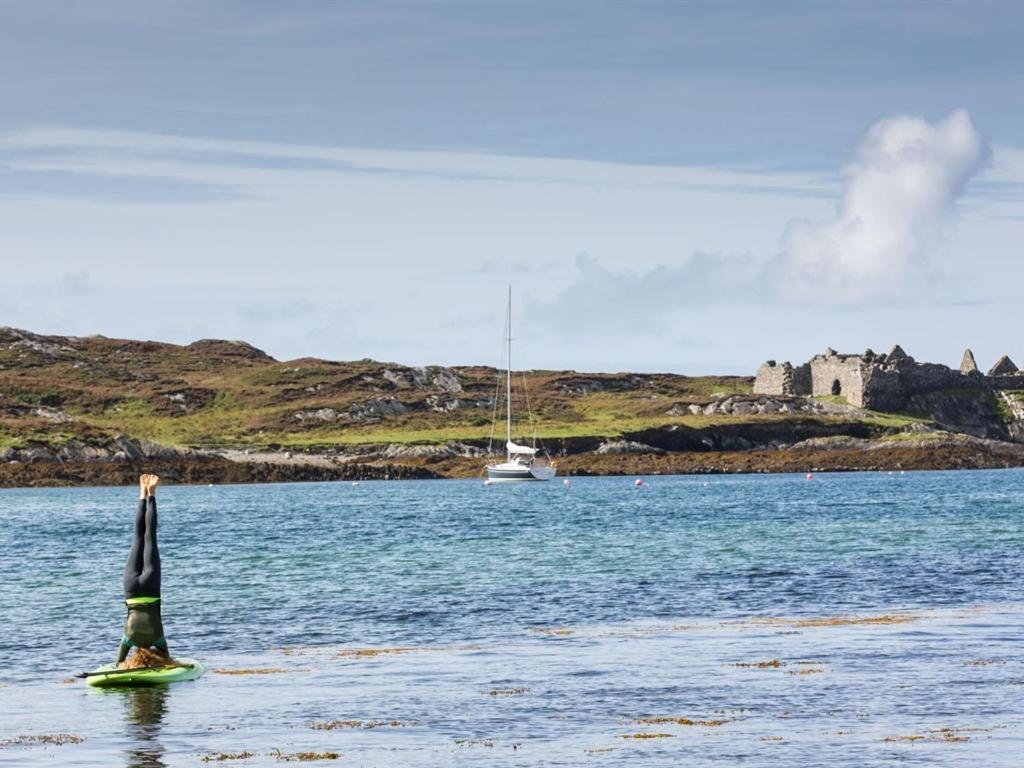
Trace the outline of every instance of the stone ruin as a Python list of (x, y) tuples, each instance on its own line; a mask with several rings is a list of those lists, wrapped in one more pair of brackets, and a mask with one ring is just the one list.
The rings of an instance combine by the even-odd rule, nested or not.
[(753, 389), (753, 393), (782, 396), (843, 397), (850, 405), (881, 411), (901, 411), (912, 396), (936, 391), (972, 389), (994, 391), (1024, 389), (1024, 375), (1008, 356), (1001, 357), (986, 375), (980, 372), (971, 349), (966, 349), (959, 370), (941, 364), (917, 362), (896, 344), (888, 354), (877, 354), (869, 349), (862, 354), (841, 354), (830, 348), (799, 366), (769, 360), (758, 369)]

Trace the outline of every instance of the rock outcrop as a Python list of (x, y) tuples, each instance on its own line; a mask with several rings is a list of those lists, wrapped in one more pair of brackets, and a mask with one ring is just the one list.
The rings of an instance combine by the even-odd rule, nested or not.
[(143, 439), (134, 439), (119, 436), (110, 441), (102, 444), (89, 444), (77, 439), (72, 439), (58, 446), (36, 443), (31, 443), (18, 447), (8, 447), (0, 450), (0, 461), (11, 462), (71, 461), (76, 462), (107, 461), (141, 461), (161, 459), (176, 459), (201, 455), (201, 452), (188, 449), (180, 449)]
[(187, 345), (186, 349), (197, 354), (218, 357), (241, 358), (251, 360), (266, 361), (273, 360), (267, 353), (243, 341), (236, 340), (202, 339)]

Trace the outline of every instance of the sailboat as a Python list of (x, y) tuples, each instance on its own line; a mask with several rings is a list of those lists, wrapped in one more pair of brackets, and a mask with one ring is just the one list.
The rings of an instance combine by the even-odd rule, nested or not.
[(506, 313), (507, 343), (507, 366), (505, 374), (506, 394), (506, 460), (502, 463), (487, 464), (486, 469), (488, 479), (493, 482), (538, 481), (548, 481), (556, 476), (556, 467), (545, 459), (538, 458), (536, 444), (532, 447), (519, 444), (513, 441), (512, 388), (512, 368), (511, 363), (512, 341), (511, 287), (509, 286), (508, 301)]

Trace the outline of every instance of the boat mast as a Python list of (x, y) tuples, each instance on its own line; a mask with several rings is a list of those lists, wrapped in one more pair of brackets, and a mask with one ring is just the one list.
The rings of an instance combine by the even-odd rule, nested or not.
[[(507, 321), (508, 334), (507, 341), (507, 374), (506, 378), (507, 384), (507, 443), (511, 443), (512, 439), (511, 382), (511, 361), (512, 339), (511, 335), (512, 331), (511, 322), (511, 283), (508, 288)], [(511, 453), (507, 446), (508, 457), (511, 461)]]

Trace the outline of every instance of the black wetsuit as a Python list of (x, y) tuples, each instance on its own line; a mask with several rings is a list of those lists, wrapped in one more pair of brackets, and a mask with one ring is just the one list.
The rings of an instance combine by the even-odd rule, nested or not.
[(162, 625), (160, 604), (161, 586), (161, 571), (159, 551), (157, 541), (157, 512), (155, 496), (139, 501), (135, 519), (133, 541), (124, 572), (123, 582), (126, 605), (128, 609), (125, 628), (118, 655), (118, 663), (125, 659), (131, 647), (156, 648), (164, 653), (168, 653)]

